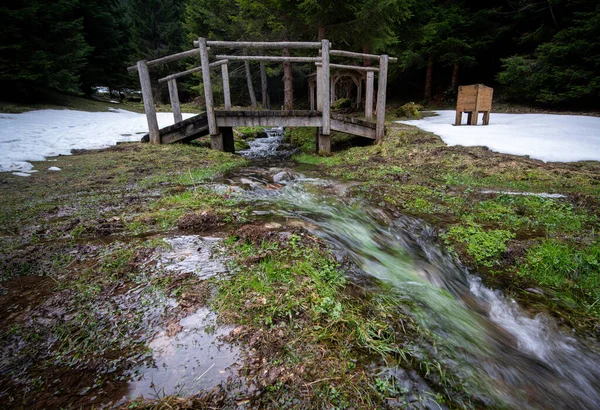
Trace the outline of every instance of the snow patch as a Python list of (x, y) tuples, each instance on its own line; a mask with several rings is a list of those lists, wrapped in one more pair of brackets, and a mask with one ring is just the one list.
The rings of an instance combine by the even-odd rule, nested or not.
[[(61, 155), (69, 155), (73, 149), (95, 149), (104, 148), (115, 144), (120, 141), (140, 141), (139, 134), (147, 133), (147, 124), (145, 115), (111, 107), (108, 112), (89, 112), (70, 110), (40, 110), (17, 114), (0, 114), (0, 172), (7, 172), (30, 173), (34, 166), (28, 161), (42, 161), (49, 157)], [(164, 127), (173, 124), (173, 115), (169, 113), (157, 113), (159, 126)], [(195, 114), (183, 114), (185, 120)], [(131, 134), (126, 137), (121, 134)]]
[(49, 171), (60, 171), (62, 170), (58, 167), (52, 166), (53, 167), (49, 167), (48, 170)]
[[(527, 155), (532, 158), (548, 161), (571, 162), (589, 160), (600, 161), (600, 118), (596, 117), (569, 115), (535, 114), (507, 114), (491, 113), (489, 126), (454, 126), (455, 116), (455, 111), (449, 110), (435, 111), (437, 116), (427, 117), (420, 120), (402, 121), (397, 122), (415, 126), (440, 136), (447, 145), (480, 146), (487, 146), (491, 151), (517, 155)], [(466, 121), (466, 114), (463, 114), (463, 125)], [(481, 124), (481, 114), (478, 122)]]

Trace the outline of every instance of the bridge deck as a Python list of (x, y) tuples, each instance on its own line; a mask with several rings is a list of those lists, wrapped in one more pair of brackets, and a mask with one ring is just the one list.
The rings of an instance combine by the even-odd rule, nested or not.
[[(321, 112), (304, 110), (244, 110), (240, 111), (215, 111), (217, 127), (260, 126), (322, 127), (323, 118)], [(205, 112), (160, 130), (161, 143), (187, 142), (208, 134), (208, 120)], [(372, 139), (376, 139), (376, 123), (368, 122), (356, 118), (333, 114), (331, 118), (331, 129)]]

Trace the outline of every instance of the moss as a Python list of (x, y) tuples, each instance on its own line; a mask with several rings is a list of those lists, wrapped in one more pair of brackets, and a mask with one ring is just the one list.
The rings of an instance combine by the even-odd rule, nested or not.
[(408, 103), (403, 105), (397, 108), (395, 113), (398, 118), (409, 119), (418, 119), (422, 117), (420, 111), (424, 110), (422, 106), (413, 102)]
[(453, 225), (443, 236), (445, 243), (452, 249), (456, 246), (464, 246), (467, 254), (479, 265), (490, 267), (498, 263), (498, 258), (505, 252), (507, 243), (510, 239), (514, 238), (514, 234), (508, 231), (495, 229), (489, 230), (485, 230), (479, 225), (473, 222), (467, 222), (467, 225)]

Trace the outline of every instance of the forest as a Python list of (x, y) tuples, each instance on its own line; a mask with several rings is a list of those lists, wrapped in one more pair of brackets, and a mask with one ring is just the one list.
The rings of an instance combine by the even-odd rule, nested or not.
[[(548, 107), (576, 109), (597, 108), (600, 94), (600, 5), (594, 0), (493, 0), (485, 2), (470, 0), (359, 0), (350, 2), (335, 0), (59, 0), (21, 0), (3, 5), (0, 9), (2, 32), (0, 39), (0, 98), (4, 100), (36, 100), (48, 89), (66, 93), (90, 95), (96, 86), (105, 86), (117, 90), (136, 87), (137, 77), (127, 74), (126, 67), (139, 59), (150, 59), (191, 48), (193, 40), (201, 36), (219, 40), (311, 40), (327, 38), (340, 48), (369, 53), (385, 53), (400, 58), (391, 67), (389, 87), (392, 98), (426, 103), (452, 101), (458, 84), (484, 83), (497, 88), (496, 96), (504, 101)], [(296, 101), (305, 101), (308, 67), (297, 65), (286, 71), (275, 65), (266, 70), (273, 85), (270, 98), (279, 103), (283, 90), (281, 78), (293, 76)], [(237, 82), (233, 73), (233, 93), (240, 105), (247, 104), (244, 78), (241, 73)], [(192, 99), (201, 94), (198, 76), (184, 85), (183, 99)], [(177, 68), (187, 69), (198, 62), (187, 61)], [(155, 97), (165, 98), (164, 90)]]

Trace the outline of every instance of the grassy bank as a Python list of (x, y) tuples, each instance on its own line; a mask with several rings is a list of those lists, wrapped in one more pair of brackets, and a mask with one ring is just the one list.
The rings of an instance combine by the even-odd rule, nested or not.
[[(389, 209), (422, 217), (439, 228), (440, 240), (460, 256), (463, 262), (484, 275), (487, 281), (504, 289), (534, 310), (550, 310), (573, 326), (598, 329), (600, 314), (600, 276), (598, 226), (598, 211), (600, 207), (600, 165), (596, 162), (564, 163), (546, 163), (524, 157), (494, 153), (483, 147), (448, 147), (435, 135), (412, 127), (388, 123), (388, 134), (382, 144), (336, 151), (330, 157), (320, 157), (314, 154), (314, 139), (303, 129), (290, 130), (290, 137), (304, 151), (295, 158), (302, 164), (318, 165), (320, 170), (333, 177), (361, 181), (353, 190), (357, 194)], [(489, 190), (563, 194), (565, 198), (553, 198), (485, 192)], [(333, 136), (333, 150), (346, 144), (348, 136), (340, 139)]]

